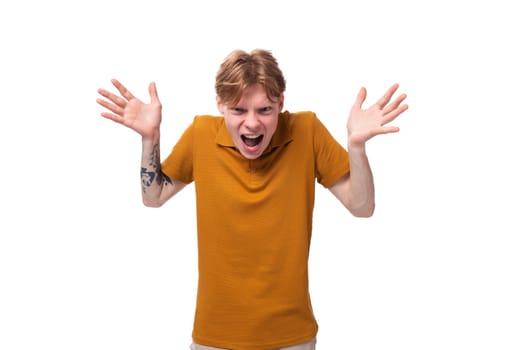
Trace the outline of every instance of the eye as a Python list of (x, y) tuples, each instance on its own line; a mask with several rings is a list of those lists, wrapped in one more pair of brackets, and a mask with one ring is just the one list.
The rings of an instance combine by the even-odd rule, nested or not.
[(264, 114), (270, 114), (272, 112), (272, 108), (271, 106), (267, 106), (259, 109), (259, 113)]
[(240, 115), (244, 113), (245, 111), (245, 109), (239, 107), (235, 107), (230, 109), (231, 110), (233, 114), (238, 115)]

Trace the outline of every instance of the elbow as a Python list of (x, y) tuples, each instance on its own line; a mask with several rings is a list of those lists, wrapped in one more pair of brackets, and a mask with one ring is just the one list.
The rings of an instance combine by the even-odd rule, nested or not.
[(375, 209), (375, 204), (373, 201), (372, 203), (358, 207), (348, 208), (352, 215), (356, 217), (363, 218), (368, 218), (372, 216), (373, 216)]
[(147, 198), (144, 198), (144, 196), (142, 201), (144, 206), (151, 208), (158, 208), (162, 206), (163, 204), (162, 202), (158, 201), (153, 201)]

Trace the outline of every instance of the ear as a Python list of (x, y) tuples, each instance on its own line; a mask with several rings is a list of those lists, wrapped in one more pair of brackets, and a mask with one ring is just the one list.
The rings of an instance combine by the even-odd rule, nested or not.
[(216, 96), (216, 100), (217, 106), (218, 109), (221, 114), (224, 114), (224, 105), (219, 97), (220, 96)]
[(279, 101), (279, 111), (280, 113), (283, 109), (284, 105), (284, 94), (281, 94)]

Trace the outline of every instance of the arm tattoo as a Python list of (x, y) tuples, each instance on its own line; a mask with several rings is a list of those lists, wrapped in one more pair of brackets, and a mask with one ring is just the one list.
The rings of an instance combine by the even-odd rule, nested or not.
[(148, 167), (141, 167), (141, 177), (142, 189), (144, 193), (147, 187), (149, 187), (155, 182), (159, 185), (173, 184), (172, 179), (162, 172), (160, 160), (160, 147), (157, 143), (150, 155)]

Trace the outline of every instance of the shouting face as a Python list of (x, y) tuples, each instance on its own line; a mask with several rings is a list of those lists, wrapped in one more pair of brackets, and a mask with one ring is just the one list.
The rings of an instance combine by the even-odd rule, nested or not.
[(256, 159), (263, 153), (270, 143), (272, 137), (277, 127), (278, 121), (278, 116), (283, 107), (284, 96), (281, 96), (278, 101), (274, 102), (269, 99), (263, 86), (259, 84), (255, 84), (245, 89), (239, 102), (234, 106), (229, 106), (222, 103), (218, 97), (217, 102), (219, 110), (223, 115), (227, 129), (236, 147), (243, 156), (248, 159)]

